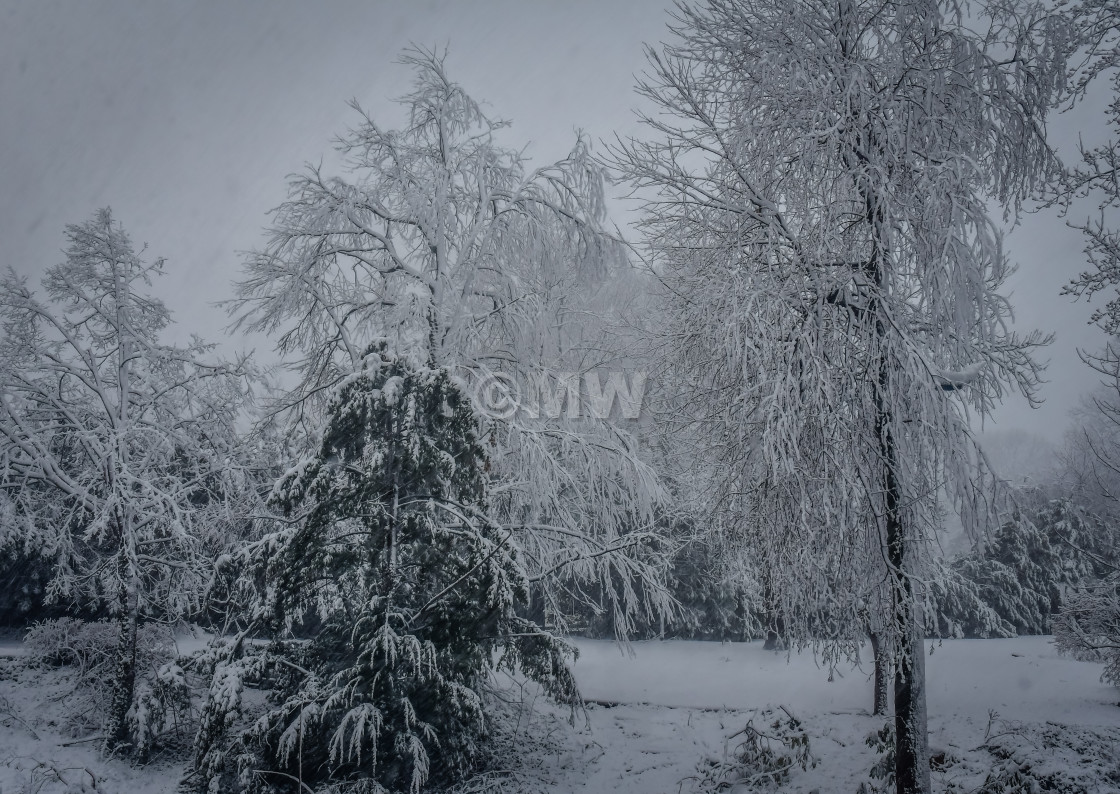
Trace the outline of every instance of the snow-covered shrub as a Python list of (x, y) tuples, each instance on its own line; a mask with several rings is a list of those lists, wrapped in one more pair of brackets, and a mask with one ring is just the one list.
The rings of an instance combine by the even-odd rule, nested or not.
[(168, 730), (173, 730), (182, 737), (192, 728), (191, 688), (186, 679), (184, 669), (176, 662), (166, 662), (157, 669), (153, 676), (149, 671), (137, 682), (133, 704), (127, 715), (127, 723), (136, 758), (142, 761), (147, 759), (163, 733)]
[(229, 763), (227, 740), (243, 717), (243, 696), (246, 683), (259, 684), (264, 676), (264, 653), (246, 653), (242, 637), (232, 639), (219, 638), (189, 660), (189, 664), (207, 677), (210, 682), (206, 700), (199, 716), (194, 743), (194, 763), (187, 782), (201, 781), (197, 786), (212, 792), (235, 789), (236, 784), (231, 776), (236, 769), (236, 763)]
[(881, 781), (881, 785), (873, 783), (869, 786), (861, 785), (861, 793), (870, 789), (881, 789), (886, 791), (892, 788), (895, 781), (894, 775), (896, 747), (895, 733), (893, 725), (887, 722), (879, 730), (871, 733), (865, 738), (865, 744), (877, 754), (878, 758), (869, 771), (870, 778), (874, 781)]
[(1032, 724), (999, 720), (997, 732), (990, 735), (978, 749), (987, 752), (980, 781), (961, 770), (945, 783), (947, 794), (1088, 794), (1120, 791), (1120, 768), (1117, 764), (1115, 750), (1120, 731), (1110, 725), (1093, 728), (1052, 723)]
[[(79, 682), (83, 685), (94, 687), (102, 685), (111, 668), (117, 640), (118, 626), (114, 621), (83, 621), (76, 618), (66, 617), (37, 623), (29, 629), (25, 637), (25, 645), (31, 659), (35, 662), (73, 667)], [(175, 648), (173, 636), (167, 627), (156, 624), (145, 624), (138, 630), (137, 659), (139, 667), (153, 670), (174, 658)]]
[[(88, 621), (67, 617), (37, 623), (26, 634), (25, 645), (30, 663), (66, 667), (72, 674), (73, 692), (66, 701), (72, 729), (79, 732), (104, 727), (111, 693), (105, 683), (113, 674), (120, 625), (114, 621)], [(167, 728), (178, 724), (182, 727), (190, 708), (190, 691), (178, 664), (173, 636), (167, 627), (155, 624), (143, 624), (138, 631), (136, 653), (137, 678), (134, 698), (127, 718), (130, 737), (136, 757), (144, 759), (153, 748), (156, 740)]]
[[(352, 786), (355, 790), (419, 792), (425, 785), (449, 783), (474, 770), (487, 728), (482, 686), (494, 666), (524, 674), (561, 701), (579, 698), (566, 662), (570, 648), (518, 613), (528, 604), (528, 581), (506, 529), (496, 526), (486, 510), (487, 463), (470, 403), (445, 369), (427, 367), (387, 353), (383, 344), (370, 348), (362, 370), (345, 379), (335, 391), (318, 455), (292, 468), (275, 486), (271, 502), (285, 514), (275, 530), (245, 550), (245, 579), (258, 585), (253, 611), (274, 636), (267, 648), (235, 642), (215, 653), (213, 681), (196, 748), (196, 788), (264, 792), (298, 781), (309, 786)], [(271, 689), (269, 707), (227, 745), (224, 738), (239, 718), (244, 684), (249, 680)]]
[(720, 760), (710, 759), (701, 765), (697, 788), (701, 791), (722, 791), (742, 786), (747, 791), (775, 787), (787, 782), (793, 769), (798, 766), (803, 770), (816, 766), (817, 760), (811, 751), (809, 737), (800, 720), (784, 707), (780, 707), (781, 714), (773, 709), (765, 709), (758, 715), (760, 726), (756, 726), (754, 718), (748, 721), (744, 729), (728, 737), (728, 741), (742, 736), (731, 757)]

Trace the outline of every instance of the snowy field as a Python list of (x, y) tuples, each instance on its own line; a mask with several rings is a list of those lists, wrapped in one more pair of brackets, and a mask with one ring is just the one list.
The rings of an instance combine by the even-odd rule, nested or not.
[[(487, 790), (509, 792), (610, 792), (614, 794), (669, 794), (695, 791), (707, 761), (727, 759), (741, 737), (727, 741), (749, 722), (762, 727), (776, 718), (760, 716), (761, 710), (783, 706), (802, 721), (816, 767), (793, 769), (781, 791), (856, 792), (879, 756), (864, 740), (884, 723), (870, 715), (871, 689), (868, 669), (841, 668), (831, 677), (808, 653), (794, 656), (764, 651), (759, 643), (641, 642), (628, 655), (611, 642), (576, 640), (581, 655), (575, 669), (590, 708), (570, 728), (564, 712), (538, 701), (532, 705), (535, 735), (548, 743), (526, 739), (509, 763), (517, 776)], [(1099, 683), (1100, 666), (1058, 656), (1045, 636), (1005, 640), (958, 640), (935, 644), (927, 661), (931, 741), (934, 753), (945, 752), (945, 767), (934, 772), (934, 791), (978, 791), (993, 766), (1027, 765), (1059, 791), (1120, 791), (1120, 690)], [(56, 725), (67, 687), (57, 674), (21, 670), (16, 643), (5, 643), (0, 652), (0, 740), (0, 794), (23, 792), (172, 792), (181, 768), (165, 759), (143, 768), (98, 761), (94, 743), (72, 744)]]
[[(842, 668), (831, 677), (808, 653), (792, 657), (762, 650), (761, 643), (731, 644), (687, 642), (635, 643), (633, 656), (623, 656), (612, 643), (580, 641), (581, 659), (575, 668), (586, 698), (626, 705), (592, 708), (590, 738), (596, 751), (580, 761), (583, 769), (555, 791), (673, 792), (690, 790), (689, 780), (702, 758), (725, 758), (725, 737), (743, 728), (761, 709), (783, 705), (804, 722), (818, 766), (792, 774), (785, 791), (855, 792), (876, 758), (863, 739), (884, 723), (870, 714), (872, 691), (869, 662), (865, 670)], [(1007, 640), (962, 640), (930, 643), (934, 651), (927, 661), (931, 748), (962, 758), (985, 741), (985, 734), (1023, 729), (1026, 742), (1035, 741), (1035, 727), (1047, 723), (1096, 729), (1111, 743), (1113, 768), (1120, 769), (1120, 690), (1099, 683), (1100, 666), (1059, 657), (1046, 637), (1025, 637)], [(977, 770), (962, 762), (935, 775), (935, 790), (974, 779)], [(989, 729), (989, 710), (997, 712), (998, 722)], [(972, 791), (984, 778), (980, 779), (962, 791)]]

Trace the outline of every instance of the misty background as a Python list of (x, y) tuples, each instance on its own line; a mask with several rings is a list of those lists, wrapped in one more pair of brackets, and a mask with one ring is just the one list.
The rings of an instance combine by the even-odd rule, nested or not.
[[(388, 127), (399, 123), (400, 107), (391, 101), (410, 91), (410, 71), (395, 61), (408, 44), (448, 50), (447, 71), (497, 117), (513, 121), (510, 142), (531, 141), (526, 154), (541, 164), (564, 157), (582, 129), (600, 152), (614, 135), (637, 136), (635, 78), (646, 66), (642, 43), (665, 39), (668, 3), (631, 0), (544, 2), (280, 2), (16, 2), (1, 0), (0, 9), (0, 264), (36, 280), (45, 268), (62, 260), (63, 229), (108, 204), (147, 258), (167, 257), (166, 274), (155, 286), (177, 320), (170, 334), (181, 339), (194, 332), (230, 350), (252, 348), (266, 361), (272, 354), (264, 340), (228, 337), (226, 312), (214, 304), (229, 297), (245, 251), (261, 245), (269, 211), (286, 197), (286, 176), (309, 162), (331, 162), (333, 139), (359, 120), (346, 103), (352, 98)], [(1019, 328), (1055, 333), (1055, 342), (1040, 357), (1049, 361), (1040, 409), (1032, 410), (1022, 397), (1009, 396), (983, 431), (1001, 440), (1000, 468), (1036, 466), (1048, 443), (1060, 443), (1071, 411), (1100, 378), (1079, 360), (1077, 349), (1097, 350), (1107, 341), (1103, 332), (1087, 323), (1093, 307), (1060, 294), (1062, 286), (1085, 267), (1080, 238), (1053, 209), (1024, 214), (1007, 236), (1009, 254), (1020, 268), (1008, 284)], [(1079, 137), (1088, 145), (1104, 140), (1103, 97), (1052, 119), (1053, 140), (1065, 157), (1076, 157)], [(627, 203), (615, 201), (617, 222), (626, 230)], [(1096, 211), (1089, 202), (1074, 207), (1071, 217), (1081, 218)]]

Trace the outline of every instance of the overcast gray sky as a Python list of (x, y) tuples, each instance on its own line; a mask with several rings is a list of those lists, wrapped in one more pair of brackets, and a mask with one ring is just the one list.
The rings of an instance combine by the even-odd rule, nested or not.
[[(137, 244), (149, 243), (149, 255), (168, 257), (167, 274), (157, 290), (174, 311), (180, 330), (219, 340), (226, 316), (210, 304), (227, 297), (240, 265), (239, 252), (259, 245), (268, 210), (284, 200), (286, 175), (330, 152), (331, 139), (356, 120), (345, 101), (355, 97), (376, 119), (396, 112), (390, 100), (407, 92), (410, 73), (394, 61), (408, 43), (449, 48), (448, 72), (496, 115), (514, 121), (510, 141), (531, 143), (529, 154), (540, 163), (562, 157), (581, 128), (594, 139), (642, 132), (634, 121), (634, 74), (644, 69), (643, 43), (664, 39), (667, 3), (660, 0), (478, 0), (463, 2), (363, 0), (308, 3), (266, 0), (227, 2), (0, 0), (0, 264), (33, 275), (61, 259), (63, 225), (85, 220), (100, 206), (111, 205)], [(1051, 213), (1030, 216), (1009, 236), (1009, 249), (1021, 268), (1011, 286), (1020, 326), (1056, 332), (1042, 410), (1030, 411), (1021, 399), (1010, 399), (996, 416), (999, 429), (1020, 427), (1057, 441), (1069, 409), (1097, 380), (1077, 358), (1076, 348), (1100, 348), (1104, 335), (1087, 325), (1090, 308), (1059, 295), (1060, 287), (1083, 267), (1080, 239)], [(1080, 131), (1093, 140), (1102, 137), (1100, 110), (1088, 107), (1055, 120), (1054, 132), (1068, 147)]]

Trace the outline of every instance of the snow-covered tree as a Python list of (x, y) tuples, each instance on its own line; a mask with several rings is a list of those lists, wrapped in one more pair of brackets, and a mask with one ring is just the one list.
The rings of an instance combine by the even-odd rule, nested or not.
[[(373, 780), (380, 787), (355, 789), (417, 792), (428, 783), (448, 783), (472, 771), (488, 726), (482, 698), (488, 672), (497, 667), (524, 674), (561, 700), (572, 701), (579, 697), (565, 660), (571, 649), (519, 613), (528, 606), (529, 580), (509, 531), (492, 520), (487, 499), (488, 463), (471, 403), (449, 371), (389, 354), (381, 343), (365, 352), (360, 369), (333, 387), (320, 449), (278, 480), (271, 499), (286, 517), (279, 527), (246, 549), (247, 579), (258, 584), (252, 610), (257, 620), (273, 629), (275, 640), (261, 656), (224, 669), (211, 700), (227, 697), (231, 669), (274, 668), (274, 703), (235, 743), (243, 790), (258, 791), (289, 779), (303, 788), (330, 782)], [(207, 708), (199, 749), (200, 789), (220, 779), (222, 746), (215, 741), (228, 716), (213, 704)]]
[[(1063, 461), (1067, 481), (1086, 497), (1099, 501), (1093, 507), (1112, 512), (1120, 479), (1120, 345), (1120, 235), (1112, 219), (1120, 203), (1120, 143), (1115, 138), (1080, 146), (1080, 159), (1069, 169), (1054, 196), (1075, 218), (1070, 224), (1082, 232), (1088, 267), (1067, 285), (1063, 292), (1085, 300), (1103, 295), (1108, 298), (1092, 312), (1090, 320), (1113, 337), (1100, 351), (1079, 351), (1086, 364), (1102, 376), (1102, 387), (1086, 397), (1066, 438)], [(1079, 58), (1071, 72), (1072, 101), (1079, 101), (1100, 80), (1110, 80), (1114, 95), (1120, 91), (1120, 11), (1114, 3), (1097, 0), (1069, 0), (1059, 4), (1059, 10), (1073, 21), (1074, 42), (1082, 47)], [(1120, 102), (1106, 105), (1104, 120), (1112, 134), (1120, 129)], [(1098, 213), (1082, 221), (1076, 217), (1081, 201), (1096, 202)]]
[(1100, 680), (1120, 686), (1120, 569), (1115, 569), (1108, 577), (1078, 589), (1069, 594), (1060, 614), (1055, 617), (1053, 623), (1054, 642), (1058, 649), (1082, 660), (1105, 663)]
[(1097, 516), (1114, 522), (1120, 518), (1120, 421), (1120, 383), (1105, 383), (1083, 398), (1077, 408), (1072, 412), (1059, 454), (1059, 466), (1055, 469), (1060, 486), (1080, 504)]
[(1043, 135), (1046, 104), (1064, 69), (1045, 45), (1053, 21), (1033, 5), (972, 5), (926, 0), (848, 0), (829, 4), (783, 0), (711, 0), (697, 7), (678, 6), (674, 42), (649, 53), (651, 70), (639, 89), (656, 107), (642, 118), (654, 137), (621, 144), (615, 156), (647, 200), (643, 225), (667, 288), (665, 337), (687, 389), (685, 403), (728, 485), (716, 491), (728, 521), (752, 546), (788, 633), (803, 640), (821, 632), (836, 645), (853, 647), (871, 612), (893, 657), (898, 792), (929, 791), (920, 582), (928, 569), (945, 489), (968, 523), (983, 509), (989, 475), (969, 432), (969, 413), (985, 415), (1008, 388), (1033, 396), (1039, 372), (1030, 352), (1045, 339), (1009, 333), (1010, 306), (999, 290), (1010, 270), (990, 206), (1014, 207), (1055, 165)]
[(144, 264), (120, 224), (104, 208), (87, 222), (67, 227), (66, 261), (49, 269), (42, 283), (47, 297), (43, 301), (11, 270), (0, 280), (0, 315), (4, 324), (0, 346), (0, 486), (10, 503), (3, 525), (24, 544), (47, 554), (55, 566), (48, 593), (52, 599), (110, 611), (119, 626), (105, 737), (108, 750), (128, 743), (134, 693), (137, 627), (142, 620), (173, 621), (198, 612), (224, 526), (235, 520), (227, 497), (242, 487), (230, 469), (234, 454), (234, 423), (244, 399), (243, 374), (239, 366), (208, 362), (210, 347), (197, 339), (184, 348), (162, 344), (159, 337), (170, 321), (167, 308), (147, 292), (152, 277), (161, 274), (164, 260)]
[(977, 566), (970, 557), (963, 561), (955, 561), (952, 566), (939, 561), (930, 580), (930, 600), (932, 604), (932, 614), (928, 622), (931, 633), (938, 637), (963, 638), (1007, 638), (1016, 636), (1015, 627), (1006, 621), (985, 597), (984, 585), (975, 574), (978, 567), (986, 574), (988, 570), (981, 565)]
[(1051, 633), (1070, 600), (1096, 590), (1098, 584), (1114, 570), (1120, 554), (1111, 523), (1088, 511), (1084, 505), (1066, 496), (1055, 498), (1044, 489), (1025, 489), (1014, 493), (1016, 507), (1003, 523), (977, 540), (972, 550), (947, 563), (940, 563), (931, 578), (931, 600), (934, 606), (933, 631), (940, 636), (992, 637)]
[[(1100, 513), (1115, 521), (1120, 489), (1120, 318), (1120, 234), (1113, 219), (1120, 204), (1120, 143), (1114, 135), (1120, 126), (1120, 69), (1120, 8), (1105, 0), (1069, 0), (1058, 7), (1074, 21), (1075, 42), (1083, 46), (1082, 58), (1074, 72), (1074, 99), (1082, 99), (1098, 80), (1110, 81), (1114, 98), (1105, 108), (1105, 120), (1113, 138), (1081, 146), (1079, 162), (1070, 169), (1056, 198), (1068, 204), (1082, 198), (1096, 201), (1098, 212), (1092, 217), (1071, 224), (1082, 231), (1088, 267), (1064, 289), (1067, 294), (1086, 299), (1105, 294), (1108, 300), (1093, 311), (1090, 319), (1113, 337), (1099, 352), (1080, 351), (1084, 362), (1102, 376), (1102, 388), (1087, 398), (1067, 435), (1063, 459), (1065, 480)], [(1115, 569), (1107, 578), (1074, 592), (1053, 625), (1057, 646), (1082, 657), (1106, 661), (1104, 679), (1120, 683), (1120, 600)]]
[[(412, 91), (400, 100), (408, 121), (401, 129), (385, 129), (365, 113), (337, 145), (346, 169), (334, 177), (315, 167), (291, 180), (288, 200), (277, 209), (267, 245), (249, 258), (233, 307), (245, 328), (277, 335), (277, 348), (292, 365), (299, 382), (276, 408), (289, 410), (314, 436), (320, 420), (323, 394), (361, 367), (363, 351), (374, 338), (385, 338), (394, 350), (449, 367), (471, 383), (476, 396), (521, 387), (513, 402), (480, 415), (495, 483), (490, 500), (497, 519), (510, 532), (536, 582), (535, 595), (549, 624), (564, 625), (557, 594), (599, 590), (621, 633), (634, 615), (665, 606), (664, 589), (658, 586), (657, 521), (659, 486), (633, 439), (621, 429), (580, 412), (580, 378), (603, 360), (594, 338), (614, 285), (627, 266), (624, 246), (606, 232), (602, 171), (581, 137), (567, 159), (531, 170), (521, 152), (498, 144), (509, 133), (446, 75), (442, 55), (410, 48), (401, 60), (415, 72)], [(562, 405), (564, 417), (549, 416), (544, 404)]]
[[(1084, 235), (1088, 268), (1066, 286), (1065, 293), (1087, 298), (1103, 293), (1111, 293), (1120, 289), (1120, 234), (1111, 222), (1111, 217), (1120, 204), (1120, 141), (1114, 138), (1081, 146), (1079, 162), (1070, 168), (1054, 198), (1067, 203), (1080, 198), (1088, 198), (1098, 202), (1097, 216), (1071, 224)], [(1089, 89), (1099, 80), (1111, 81), (1114, 94), (1120, 93), (1120, 9), (1107, 0), (1066, 0), (1058, 4), (1058, 10), (1072, 21), (1073, 43), (1081, 46), (1080, 59), (1071, 71), (1072, 101), (1083, 99)], [(1088, 364), (1115, 381), (1120, 374), (1120, 349), (1113, 343), (1097, 354), (1083, 354)], [(1092, 313), (1092, 320), (1113, 336), (1120, 332), (1120, 290)], [(1120, 104), (1114, 101), (1106, 106), (1104, 121), (1113, 134), (1120, 129)]]

